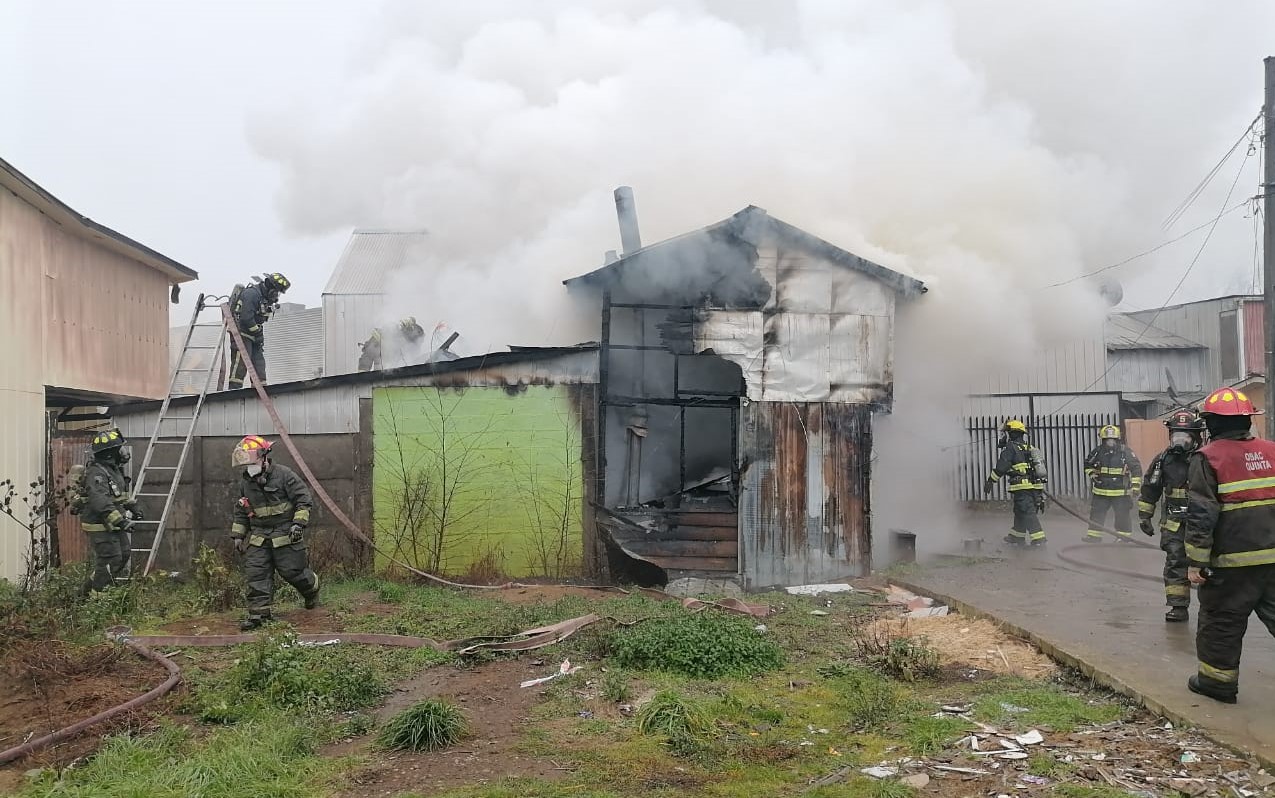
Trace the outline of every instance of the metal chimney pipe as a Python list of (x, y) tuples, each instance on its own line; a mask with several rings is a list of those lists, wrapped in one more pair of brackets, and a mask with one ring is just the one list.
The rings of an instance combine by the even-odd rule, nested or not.
[(623, 186), (614, 189), (614, 195), (620, 232), (623, 255), (627, 256), (641, 248), (641, 241), (635, 206), (633, 191), (631, 187)]

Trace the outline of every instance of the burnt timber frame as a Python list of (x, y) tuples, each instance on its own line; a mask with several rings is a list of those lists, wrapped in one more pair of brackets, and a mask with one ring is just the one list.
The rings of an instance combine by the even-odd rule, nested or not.
[[(610, 289), (603, 291), (602, 306), (601, 337), (599, 349), (598, 440), (598, 472), (596, 478), (596, 495), (602, 504), (606, 505), (607, 441), (606, 434), (609, 407), (670, 406), (679, 408), (679, 493), (686, 490), (686, 408), (714, 408), (730, 410), (730, 437), (731, 455), (729, 464), (732, 496), (737, 498), (739, 487), (738, 442), (739, 408), (744, 392), (742, 383), (738, 394), (702, 391), (683, 391), (681, 385), (681, 362), (683, 358), (712, 356), (673, 352), (668, 347), (642, 344), (618, 344), (612, 342), (612, 309), (634, 310), (638, 312), (638, 320), (644, 340), (646, 327), (645, 310), (674, 311), (696, 311), (699, 305), (628, 302), (614, 302)], [(612, 351), (660, 352), (672, 357), (673, 397), (634, 397), (612, 394), (610, 389), (611, 355)], [(641, 476), (639, 471), (638, 482), (640, 494)]]

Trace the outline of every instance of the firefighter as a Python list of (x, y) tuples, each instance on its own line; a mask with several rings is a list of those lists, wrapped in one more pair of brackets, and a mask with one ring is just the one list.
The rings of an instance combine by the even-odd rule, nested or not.
[(409, 344), (415, 346), (419, 344), (424, 338), (425, 332), (414, 317), (407, 317), (399, 322), (399, 335)]
[(1046, 542), (1046, 535), (1039, 519), (1039, 512), (1044, 509), (1044, 489), (1047, 479), (1046, 469), (1040, 451), (1026, 440), (1028, 429), (1022, 421), (1012, 418), (1003, 425), (1001, 439), (998, 443), (1000, 453), (996, 464), (985, 483), (984, 492), (989, 495), (998, 481), (1004, 477), (1013, 503), (1013, 522), (1011, 530), (1004, 539), (1007, 543), (1017, 546), (1043, 546)]
[[(250, 359), (262, 385), (266, 384), (266, 371), (264, 353), (264, 324), (277, 308), (280, 295), (289, 289), (290, 283), (284, 275), (276, 272), (269, 274), (245, 287), (232, 298), (232, 313)], [(229, 381), (229, 389), (242, 388), (247, 374), (247, 367), (232, 339), (231, 344), (231, 367)]]
[(1142, 479), (1142, 467), (1135, 454), (1122, 442), (1120, 428), (1114, 425), (1105, 425), (1099, 429), (1100, 444), (1085, 457), (1084, 469), (1091, 482), (1091, 512), (1085, 542), (1101, 542), (1104, 535), (1102, 531), (1109, 510), (1112, 514), (1116, 533), (1125, 539), (1132, 539), (1131, 526), (1132, 496), (1139, 495)]
[(1204, 422), (1193, 410), (1182, 409), (1175, 412), (1164, 422), (1169, 431), (1169, 447), (1154, 458), (1147, 470), (1141, 489), (1138, 506), (1140, 530), (1149, 536), (1156, 535), (1153, 519), (1157, 503), (1163, 498), (1160, 531), (1160, 547), (1165, 553), (1164, 579), (1166, 599), (1169, 609), (1165, 616), (1166, 622), (1184, 622), (1189, 619), (1190, 587), (1188, 579), (1184, 524), (1187, 506), (1187, 475), (1189, 455), (1202, 445)]
[(376, 328), (372, 332), (368, 339), (360, 345), (361, 352), (358, 362), (358, 371), (367, 371), (380, 370), (383, 366), (382, 333), (380, 329)]
[(1236, 703), (1242, 641), (1252, 612), (1275, 634), (1275, 443), (1254, 438), (1251, 433), (1251, 416), (1259, 413), (1245, 394), (1231, 388), (1220, 388), (1207, 397), (1201, 410), (1211, 441), (1189, 457), (1185, 545), (1190, 583), (1198, 585), (1200, 610), (1196, 640), (1199, 673), (1188, 680), (1189, 690), (1224, 703)]
[(85, 502), (80, 514), (82, 531), (88, 534), (93, 552), (94, 571), (81, 592), (86, 595), (91, 591), (102, 591), (126, 577), (131, 559), (131, 542), (129, 534), (135, 520), (142, 520), (142, 515), (129, 494), (129, 481), (122, 468), (130, 459), (131, 447), (117, 428), (95, 434), (91, 444), (92, 457), (83, 474)]
[(231, 534), (236, 552), (245, 555), (244, 565), (247, 588), (247, 615), (239, 627), (245, 631), (254, 629), (271, 620), (275, 571), (300, 593), (306, 609), (312, 609), (318, 605), (319, 579), (309, 566), (304, 531), (309, 521), (312, 503), (308, 487), (290, 468), (272, 463), (270, 443), (257, 435), (248, 435), (237, 444), (232, 454), (232, 466), (241, 470), (240, 496), (236, 502)]

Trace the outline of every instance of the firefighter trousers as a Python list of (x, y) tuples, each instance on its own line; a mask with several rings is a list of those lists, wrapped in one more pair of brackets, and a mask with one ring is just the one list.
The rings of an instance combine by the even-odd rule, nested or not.
[(1184, 532), (1184, 525), (1174, 532), (1162, 526), (1161, 533), (1160, 547), (1165, 553), (1165, 564), (1163, 572), (1166, 600), (1166, 604), (1171, 607), (1190, 607), (1190, 586), (1187, 576), (1188, 560), (1185, 549)]
[(1131, 538), (1131, 520), (1133, 503), (1131, 497), (1126, 494), (1119, 496), (1101, 496), (1096, 494), (1092, 496), (1088, 530), (1086, 537), (1090, 539), (1103, 539), (1108, 536), (1102, 530), (1109, 512), (1113, 515), (1114, 521), (1113, 528), (1122, 537)]
[(88, 532), (93, 553), (94, 568), (90, 577), (83, 587), (82, 593), (86, 595), (91, 591), (101, 591), (116, 583), (116, 580), (126, 575), (131, 561), (131, 542), (129, 533), (122, 531), (114, 532)]
[(1018, 542), (1038, 544), (1044, 541), (1046, 536), (1039, 518), (1037, 502), (1038, 491), (1034, 490), (1010, 491), (1013, 507), (1013, 523), (1009, 535)]
[(294, 587), (304, 599), (310, 599), (318, 594), (318, 577), (309, 566), (307, 548), (304, 542), (274, 547), (269, 539), (261, 546), (249, 546), (246, 551), (244, 568), (247, 585), (247, 604), (249, 617), (271, 618), (275, 585), (274, 576), (276, 571), (283, 580)]
[(1238, 691), (1238, 678), (1243, 638), (1246, 632), (1250, 614), (1255, 614), (1275, 636), (1275, 564), (1228, 568), (1214, 568), (1212, 574), (1199, 588), (1199, 615), (1196, 640), (1197, 657), (1199, 661), (1198, 674), (1201, 685), (1211, 693), (1234, 696)]
[[(254, 339), (244, 334), (240, 334), (252, 364), (263, 384), (266, 382), (266, 370), (263, 340)], [(234, 344), (232, 336), (230, 343), (231, 351), (231, 363), (229, 379), (229, 388), (234, 389), (243, 388), (247, 373), (247, 365), (243, 360), (238, 349)], [(264, 330), (257, 335), (263, 338)]]

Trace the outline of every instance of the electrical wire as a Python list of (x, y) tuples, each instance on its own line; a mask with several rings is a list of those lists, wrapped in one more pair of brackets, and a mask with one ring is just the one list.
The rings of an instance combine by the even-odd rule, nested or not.
[[(1245, 139), (1249, 137), (1258, 123), (1263, 117), (1263, 112), (1259, 111), (1257, 115), (1249, 124), (1233, 145), (1186, 197), (1169, 215), (1163, 222), (1162, 227), (1166, 231), (1179, 221), (1202, 194), (1227, 161), (1239, 148)], [(1250, 141), (1250, 155), (1252, 154)]]

